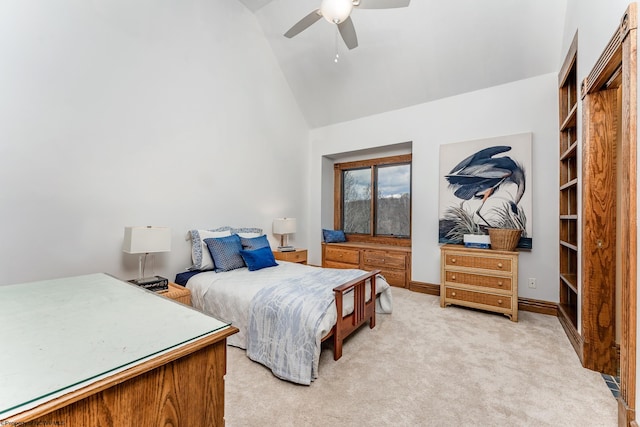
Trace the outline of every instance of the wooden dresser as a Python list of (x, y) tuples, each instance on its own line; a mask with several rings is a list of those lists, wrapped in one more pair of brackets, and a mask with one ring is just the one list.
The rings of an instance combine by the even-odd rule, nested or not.
[(322, 243), (322, 266), (330, 268), (357, 268), (368, 271), (379, 269), (389, 284), (393, 286), (408, 288), (410, 282), (411, 264), (411, 251), (410, 247), (404, 247), (358, 242), (347, 242), (343, 243)]
[(518, 316), (518, 252), (466, 248), (460, 245), (443, 245), (441, 249), (441, 278), (440, 301), (441, 307), (452, 304), (470, 307), (504, 314), (516, 323)]

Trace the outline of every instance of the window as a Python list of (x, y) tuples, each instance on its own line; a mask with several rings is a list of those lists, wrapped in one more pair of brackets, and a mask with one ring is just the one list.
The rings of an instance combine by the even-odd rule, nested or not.
[(335, 211), (334, 226), (349, 235), (350, 240), (379, 242), (383, 243), (391, 239), (405, 239), (408, 246), (411, 233), (411, 154), (360, 161), (335, 164)]

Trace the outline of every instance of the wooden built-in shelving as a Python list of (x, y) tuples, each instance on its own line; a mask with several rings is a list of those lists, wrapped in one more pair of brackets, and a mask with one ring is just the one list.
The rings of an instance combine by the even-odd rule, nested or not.
[(577, 55), (577, 34), (572, 43), (559, 76), (559, 194), (559, 268), (560, 272), (559, 283), (559, 318), (577, 352), (581, 358), (581, 347), (578, 323), (578, 313), (580, 286), (578, 279), (579, 258), (578, 253), (578, 223), (579, 219), (578, 204), (578, 193), (579, 189), (578, 172), (577, 112), (578, 104)]

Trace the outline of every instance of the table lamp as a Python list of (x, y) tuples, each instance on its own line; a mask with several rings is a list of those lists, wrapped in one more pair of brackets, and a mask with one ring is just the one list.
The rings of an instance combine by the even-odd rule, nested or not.
[[(134, 281), (139, 284), (145, 283), (146, 279), (144, 276), (144, 268), (146, 264), (146, 256), (150, 253), (166, 252), (170, 251), (171, 241), (171, 233), (170, 228), (166, 227), (142, 226), (136, 226), (132, 227), (125, 227), (123, 247), (123, 252), (131, 254), (139, 254), (139, 265), (138, 278)], [(157, 278), (148, 278), (154, 280)]]
[(296, 218), (277, 218), (273, 220), (273, 233), (281, 235), (281, 244), (277, 249), (284, 252), (289, 251), (295, 251), (294, 247), (288, 245), (288, 235), (296, 232)]

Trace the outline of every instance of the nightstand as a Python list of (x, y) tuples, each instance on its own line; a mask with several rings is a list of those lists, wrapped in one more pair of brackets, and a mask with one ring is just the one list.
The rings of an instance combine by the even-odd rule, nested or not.
[(277, 251), (273, 251), (274, 256), (276, 260), (292, 262), (296, 263), (307, 264), (307, 249), (296, 249), (295, 251), (283, 252)]
[(167, 291), (157, 292), (158, 295), (175, 300), (189, 306), (191, 305), (191, 294), (189, 289), (171, 282), (169, 282)]

